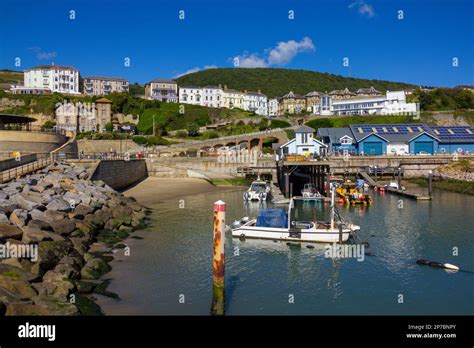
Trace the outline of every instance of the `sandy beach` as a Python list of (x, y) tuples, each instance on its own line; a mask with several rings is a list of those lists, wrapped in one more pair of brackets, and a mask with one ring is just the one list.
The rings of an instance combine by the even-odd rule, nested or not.
[(235, 187), (217, 187), (202, 179), (192, 178), (164, 178), (148, 177), (143, 181), (131, 188), (123, 192), (126, 197), (134, 197), (140, 203), (147, 206), (175, 198), (180, 197), (205, 193), (219, 192), (224, 190), (235, 189)]

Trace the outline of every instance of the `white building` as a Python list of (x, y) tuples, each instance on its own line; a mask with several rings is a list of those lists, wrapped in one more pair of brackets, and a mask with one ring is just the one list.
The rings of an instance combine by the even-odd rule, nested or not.
[(248, 92), (244, 93), (243, 105), (243, 109), (247, 111), (252, 111), (259, 115), (266, 116), (268, 115), (268, 100), (267, 96), (259, 92)]
[(277, 152), (277, 160), (281, 159), (288, 155), (302, 155), (311, 157), (315, 155), (322, 155), (326, 150), (328, 146), (315, 138), (314, 135), (315, 130), (313, 128), (303, 125), (295, 130), (295, 138), (280, 146)]
[(416, 103), (406, 103), (406, 96), (404, 91), (397, 91), (391, 92), (387, 91), (385, 96), (376, 97), (358, 98), (339, 100), (331, 100), (330, 105), (330, 113), (336, 115), (367, 115), (378, 114), (382, 115), (395, 114), (417, 114), (419, 110), (419, 105)]
[(222, 107), (223, 101), (223, 91), (221, 87), (219, 86), (205, 86), (203, 87), (202, 88), (202, 101), (201, 105), (208, 107), (218, 108)]
[(197, 105), (203, 105), (203, 90), (201, 87), (191, 86), (181, 86), (179, 89), (179, 102), (181, 103)]
[(279, 107), (278, 100), (277, 98), (273, 98), (268, 100), (268, 115), (273, 116), (274, 116), (278, 115), (278, 111)]
[(68, 94), (79, 94), (79, 77), (80, 75), (78, 70), (72, 67), (51, 65), (52, 66), (46, 65), (42, 66), (38, 66), (24, 71), (24, 84), (26, 88), (36, 88), (43, 89), (47, 88), (53, 92)]

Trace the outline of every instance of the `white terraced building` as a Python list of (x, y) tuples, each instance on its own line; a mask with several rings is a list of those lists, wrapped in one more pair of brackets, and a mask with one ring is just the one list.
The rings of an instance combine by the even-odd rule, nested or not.
[(121, 78), (107, 77), (103, 77), (91, 76), (84, 78), (84, 94), (89, 95), (108, 95), (114, 92), (129, 92), (129, 82), (125, 79)]
[(415, 103), (406, 103), (406, 95), (404, 91), (392, 91), (394, 92), (387, 91), (385, 96), (361, 98), (355, 98), (340, 100), (330, 100), (330, 113), (336, 115), (366, 115), (379, 114), (383, 115), (396, 114), (417, 114), (419, 111), (419, 104)]
[(278, 111), (279, 107), (278, 100), (277, 98), (273, 98), (268, 100), (268, 115), (273, 116), (274, 116), (278, 115)]
[(223, 91), (221, 87), (219, 86), (205, 86), (203, 87), (202, 88), (202, 101), (201, 105), (208, 107), (220, 108), (222, 106), (223, 100)]
[(196, 105), (203, 105), (203, 90), (201, 87), (193, 86), (181, 86), (179, 89), (179, 102), (182, 103)]
[(24, 75), (24, 87), (27, 88), (49, 89), (53, 93), (55, 92), (67, 94), (80, 94), (79, 89), (79, 77), (80, 75), (78, 70), (72, 67), (51, 65), (44, 65), (25, 70)]
[(247, 92), (244, 94), (243, 105), (243, 109), (247, 111), (252, 111), (259, 115), (266, 116), (268, 115), (268, 101), (267, 96), (258, 91), (259, 92)]

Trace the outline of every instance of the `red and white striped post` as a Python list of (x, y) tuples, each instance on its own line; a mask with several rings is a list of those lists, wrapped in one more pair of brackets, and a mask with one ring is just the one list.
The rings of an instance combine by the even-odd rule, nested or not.
[(225, 251), (224, 247), (225, 243), (225, 215), (226, 203), (220, 200), (214, 203), (214, 224), (213, 263), (213, 295), (211, 311), (211, 315), (224, 315), (225, 293), (224, 294), (225, 284)]

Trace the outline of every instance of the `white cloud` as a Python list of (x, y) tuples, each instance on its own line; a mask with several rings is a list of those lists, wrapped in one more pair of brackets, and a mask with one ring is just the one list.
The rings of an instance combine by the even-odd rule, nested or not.
[(362, 0), (349, 4), (348, 8), (352, 9), (353, 8), (354, 8), (363, 16), (370, 18), (374, 17), (376, 14), (374, 9), (372, 5), (369, 4)]
[(257, 68), (266, 67), (268, 66), (264, 58), (260, 58), (255, 54), (249, 54), (245, 53), (241, 55), (236, 57), (239, 61), (238, 60), (239, 67), (246, 68)]
[(230, 59), (233, 62), (235, 58), (239, 58), (239, 67), (246, 68), (250, 68), (267, 67), (275, 65), (285, 65), (291, 62), (296, 55), (303, 52), (314, 51), (316, 48), (310, 37), (305, 37), (300, 41), (290, 40), (286, 42), (280, 42), (274, 47), (265, 50), (265, 57), (261, 57), (254, 53), (250, 54), (246, 52), (240, 55)]
[(291, 62), (291, 61), (298, 53), (310, 51), (314, 51), (315, 47), (312, 41), (309, 37), (305, 37), (299, 42), (292, 40), (285, 42), (279, 42), (276, 47), (269, 51), (268, 60), (269, 65), (285, 65)]
[(34, 52), (38, 60), (50, 60), (56, 57), (57, 57), (57, 52), (53, 51), (49, 52), (47, 52), (43, 50), (39, 47), (33, 47), (29, 48), (29, 50)]
[(189, 69), (186, 71), (182, 73), (176, 75), (175, 78), (178, 78), (182, 76), (200, 71), (205, 70), (218, 68), (217, 66), (213, 65), (206, 65), (203, 67), (196, 67)]

